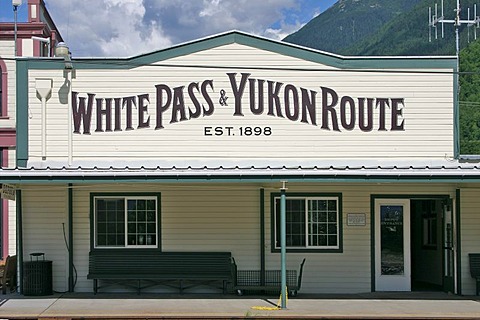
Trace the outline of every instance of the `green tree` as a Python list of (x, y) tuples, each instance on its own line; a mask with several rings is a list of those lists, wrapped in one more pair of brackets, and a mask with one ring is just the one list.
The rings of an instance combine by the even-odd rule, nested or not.
[(465, 155), (468, 154), (480, 154), (480, 40), (476, 40), (460, 52), (460, 86), (459, 97), (460, 103), (459, 107), (460, 129), (460, 153)]

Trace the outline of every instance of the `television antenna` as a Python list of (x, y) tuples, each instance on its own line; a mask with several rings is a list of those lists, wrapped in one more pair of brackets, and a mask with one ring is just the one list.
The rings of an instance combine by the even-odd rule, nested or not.
[(454, 79), (455, 79), (457, 91), (456, 94), (456, 100), (459, 101), (460, 91), (460, 80), (459, 74), (460, 70), (459, 65), (459, 57), (460, 47), (459, 34), (459, 30), (462, 24), (466, 24), (468, 29), (468, 42), (470, 39), (470, 28), (474, 26), (474, 38), (476, 41), (477, 35), (477, 30), (480, 26), (480, 18), (477, 14), (477, 6), (478, 5), (474, 4), (474, 10), (473, 19), (470, 19), (470, 9), (468, 9), (468, 19), (463, 21), (460, 17), (461, 9), (460, 4), (460, 0), (456, 0), (456, 9), (454, 9), (455, 15), (455, 19), (451, 20), (445, 19), (444, 12), (444, 7), (443, 0), (441, 0), (441, 16), (438, 15), (438, 3), (435, 4), (435, 11), (432, 15), (432, 9), (433, 8), (429, 7), (429, 43), (432, 39), (432, 27), (435, 31), (435, 39), (438, 39), (438, 34), (437, 25), (441, 23), (441, 34), (444, 39), (444, 24), (447, 23), (453, 24), (455, 28), (456, 48), (456, 70)]
[(480, 18), (477, 14), (477, 6), (475, 3), (474, 8), (473, 19), (470, 19), (470, 8), (468, 8), (468, 19), (463, 21), (460, 17), (461, 8), (460, 5), (460, 0), (457, 0), (456, 9), (454, 9), (455, 13), (455, 19), (451, 20), (445, 19), (444, 12), (444, 5), (443, 0), (441, 2), (441, 13), (439, 17), (438, 12), (438, 3), (435, 4), (435, 11), (436, 12), (432, 13), (432, 9), (433, 8), (429, 7), (429, 42), (433, 41), (432, 40), (432, 27), (435, 32), (435, 39), (438, 39), (438, 32), (437, 25), (441, 23), (441, 35), (444, 39), (444, 24), (447, 23), (453, 24), (455, 27), (456, 43), (457, 73), (459, 70), (459, 42), (459, 29), (462, 24), (467, 24), (468, 30), (472, 27), (474, 27), (474, 39), (477, 40), (477, 30), (480, 26)]

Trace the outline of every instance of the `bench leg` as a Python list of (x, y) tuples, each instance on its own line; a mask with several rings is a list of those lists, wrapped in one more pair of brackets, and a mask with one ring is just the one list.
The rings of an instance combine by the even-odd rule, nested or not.
[(93, 282), (93, 288), (95, 296), (97, 294), (98, 286), (97, 279), (94, 279)]
[(476, 295), (478, 296), (480, 293), (480, 277), (477, 277), (476, 280)]

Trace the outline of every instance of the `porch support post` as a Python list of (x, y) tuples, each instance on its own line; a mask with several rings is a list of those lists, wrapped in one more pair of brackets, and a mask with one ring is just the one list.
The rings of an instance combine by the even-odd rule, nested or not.
[(455, 223), (454, 223), (456, 234), (456, 254), (457, 252), (456, 261), (457, 265), (456, 266), (456, 274), (457, 292), (456, 290), (457, 295), (462, 295), (462, 269), (461, 260), (462, 256), (461, 227), (461, 190), (456, 188), (455, 215)]
[(73, 257), (73, 192), (72, 185), (70, 182), (68, 185), (68, 229), (69, 233), (68, 238), (68, 251), (69, 267), (68, 290), (69, 292), (73, 292), (74, 290)]
[(287, 286), (286, 277), (286, 185), (286, 181), (282, 181), (283, 184), (281, 189), (280, 210), (280, 217), (281, 231), (280, 229), (281, 239), (281, 309), (286, 309), (287, 291), (286, 284)]
[(18, 273), (18, 278), (17, 276), (18, 281), (17, 285), (19, 285), (19, 293), (23, 295), (23, 233), (22, 210), (22, 195), (21, 190), (17, 189), (16, 192), (16, 231), (17, 257), (18, 269), (17, 267)]
[(263, 187), (260, 190), (260, 285), (265, 285), (265, 269), (266, 271), (265, 262), (265, 216), (264, 195), (265, 191)]

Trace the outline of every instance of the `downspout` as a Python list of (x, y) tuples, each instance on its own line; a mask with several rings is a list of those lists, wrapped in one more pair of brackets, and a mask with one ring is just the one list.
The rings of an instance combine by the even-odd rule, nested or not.
[(23, 295), (23, 233), (22, 210), (22, 195), (21, 190), (17, 189), (16, 192), (16, 227), (17, 231), (16, 233), (17, 255), (17, 261), (18, 265), (17, 267), (18, 273), (19, 289), (19, 293)]
[(265, 285), (265, 268), (266, 270), (265, 263), (265, 217), (264, 194), (264, 188), (261, 188), (260, 191), (260, 284), (261, 286)]
[(461, 250), (462, 246), (461, 237), (461, 221), (460, 217), (461, 213), (461, 204), (460, 200), (461, 196), (461, 189), (456, 189), (455, 213), (456, 237), (456, 254), (457, 252), (456, 261), (457, 295), (462, 295), (462, 269), (461, 262), (462, 254)]
[(280, 213), (281, 235), (281, 309), (286, 309), (287, 290), (286, 285), (287, 285), (286, 278), (286, 181), (283, 181), (282, 183), (280, 205)]
[(46, 122), (46, 100), (50, 97), (53, 83), (52, 79), (36, 79), (36, 85), (35, 85), (37, 93), (41, 100), (42, 109), (41, 110), (41, 154), (42, 160), (46, 160), (46, 133), (47, 129)]
[(72, 185), (70, 182), (68, 185), (68, 228), (69, 232), (68, 243), (68, 249), (69, 267), (68, 290), (70, 292), (74, 292), (74, 276), (73, 271), (74, 273), (73, 262), (73, 192)]

